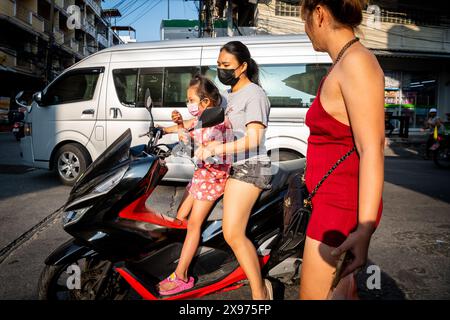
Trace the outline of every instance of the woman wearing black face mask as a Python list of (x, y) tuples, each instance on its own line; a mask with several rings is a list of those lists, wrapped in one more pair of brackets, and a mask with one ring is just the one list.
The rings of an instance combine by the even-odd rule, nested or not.
[(253, 299), (273, 299), (271, 284), (267, 279), (263, 281), (256, 250), (251, 241), (246, 237), (245, 233), (251, 210), (262, 190), (271, 188), (270, 183), (272, 177), (271, 172), (271, 163), (264, 145), (265, 128), (267, 127), (270, 108), (270, 103), (264, 91), (259, 85), (257, 64), (251, 57), (248, 48), (239, 41), (233, 41), (223, 45), (218, 58), (218, 78), (224, 84), (232, 87), (225, 95), (227, 102), (226, 119), (232, 127), (235, 140), (222, 144), (212, 144), (197, 150), (196, 156), (203, 159), (216, 155), (220, 156), (226, 154), (234, 156), (229, 178), (226, 183), (223, 201), (223, 221), (222, 226), (225, 239), (230, 246), (249, 280)]

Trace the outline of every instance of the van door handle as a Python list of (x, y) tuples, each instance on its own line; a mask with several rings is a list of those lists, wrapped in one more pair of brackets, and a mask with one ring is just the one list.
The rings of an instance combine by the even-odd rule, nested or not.
[(115, 107), (111, 108), (110, 109), (110, 116), (113, 118), (117, 118), (118, 114), (118, 108), (113, 108)]
[(85, 109), (87, 110), (83, 110), (82, 114), (85, 115), (93, 115), (95, 114), (95, 110), (93, 109)]
[(111, 109), (110, 107), (110, 116), (113, 118), (122, 118), (122, 113), (120, 109), (121, 108), (116, 108), (112, 107)]

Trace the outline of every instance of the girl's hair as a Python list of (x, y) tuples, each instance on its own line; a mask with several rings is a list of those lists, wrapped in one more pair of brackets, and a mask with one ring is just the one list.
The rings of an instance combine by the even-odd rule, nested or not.
[(201, 100), (207, 98), (211, 101), (212, 106), (219, 106), (222, 102), (222, 98), (219, 90), (214, 83), (203, 75), (197, 74), (191, 80), (188, 87), (196, 87), (196, 91)]
[(336, 21), (342, 25), (354, 28), (358, 27), (361, 23), (363, 18), (362, 11), (366, 4), (366, 0), (303, 0), (302, 6), (301, 8), (303, 17), (309, 18), (309, 17), (316, 7), (316, 6), (321, 5), (325, 6), (329, 9)]
[(249, 79), (254, 83), (259, 85), (259, 69), (258, 65), (251, 57), (251, 55), (246, 45), (239, 41), (232, 41), (225, 44), (220, 50), (220, 51), (224, 50), (231, 54), (235, 56), (239, 63), (241, 64), (245, 62), (247, 63), (247, 67), (246, 74)]

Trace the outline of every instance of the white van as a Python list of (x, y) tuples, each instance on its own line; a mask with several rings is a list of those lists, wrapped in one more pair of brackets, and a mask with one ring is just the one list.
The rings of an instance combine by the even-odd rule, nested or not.
[[(309, 132), (304, 123), (306, 111), (315, 96), (320, 81), (332, 61), (327, 55), (315, 52), (307, 36), (259, 36), (255, 37), (221, 38), (208, 38), (135, 43), (115, 46), (96, 53), (73, 65), (51, 83), (41, 92), (36, 93), (27, 115), (25, 129), (26, 135), (21, 141), (22, 156), (26, 164), (40, 168), (55, 169), (64, 184), (72, 184), (83, 170), (94, 160), (118, 137), (129, 127), (133, 133), (133, 145), (145, 143), (147, 138), (138, 136), (147, 131), (150, 117), (143, 104), (145, 89), (150, 88), (154, 105), (153, 112), (155, 123), (165, 126), (172, 125), (171, 112), (175, 109), (179, 110), (185, 119), (190, 119), (185, 103), (187, 86), (192, 76), (200, 72), (212, 78), (221, 90), (226, 89), (216, 78), (216, 62), (221, 46), (232, 40), (239, 40), (247, 45), (253, 57), (260, 66), (260, 81), (271, 102), (269, 125), (266, 135), (266, 147), (274, 158), (279, 157), (280, 161), (302, 157), (306, 154), (307, 139)], [(187, 181), (192, 177), (193, 165), (188, 159), (167, 158), (169, 170), (165, 180)], [(177, 134), (163, 136), (162, 143), (176, 142)]]

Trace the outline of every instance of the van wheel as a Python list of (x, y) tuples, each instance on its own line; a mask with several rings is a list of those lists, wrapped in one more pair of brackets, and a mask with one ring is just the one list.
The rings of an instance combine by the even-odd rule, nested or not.
[(54, 167), (59, 178), (61, 182), (65, 185), (72, 186), (80, 175), (80, 174), (84, 172), (91, 161), (89, 155), (85, 149), (79, 145), (70, 143), (62, 146), (57, 152), (55, 156)]

